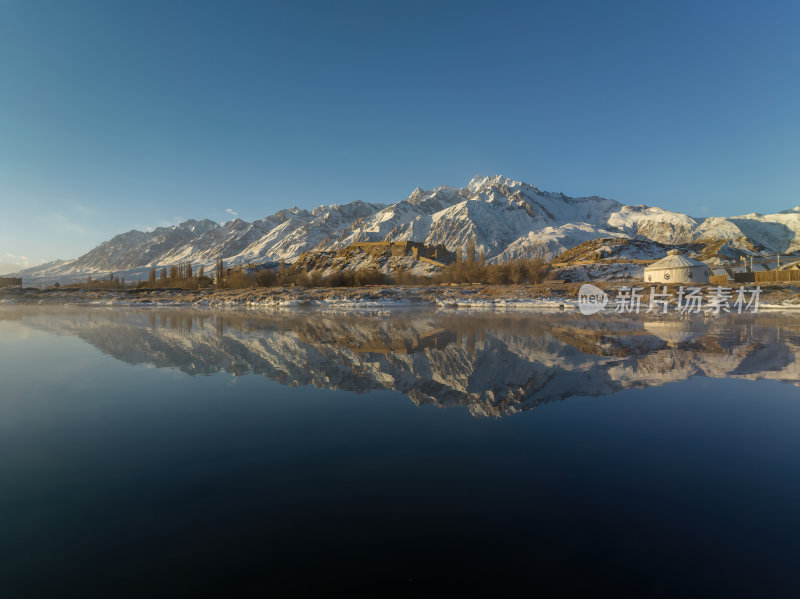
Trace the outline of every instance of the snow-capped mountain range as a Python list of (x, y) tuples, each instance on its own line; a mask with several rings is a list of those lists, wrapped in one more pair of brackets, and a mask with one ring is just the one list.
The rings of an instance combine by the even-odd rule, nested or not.
[(452, 250), (462, 247), (473, 237), (490, 262), (524, 256), (552, 257), (587, 240), (603, 237), (643, 238), (668, 244), (679, 244), (702, 240), (727, 239), (735, 247), (754, 252), (787, 254), (800, 250), (800, 206), (770, 216), (756, 213), (734, 217), (697, 218), (655, 207), (625, 205), (613, 200), (595, 196), (573, 198), (497, 175), (492, 177), (475, 177), (463, 188), (443, 186), (427, 191), (416, 188), (408, 198), (391, 205), (357, 202), (340, 205), (324, 205), (311, 210), (290, 208), (251, 223), (238, 219), (222, 224), (209, 220), (190, 220), (173, 227), (161, 227), (149, 232), (134, 230), (113, 237), (77, 259), (52, 262), (22, 271), (24, 278), (52, 278), (143, 269), (185, 261), (210, 266), (220, 257), (229, 265), (285, 260), (290, 262), (309, 250), (335, 250), (360, 241), (395, 241), (410, 240), (443, 245)]

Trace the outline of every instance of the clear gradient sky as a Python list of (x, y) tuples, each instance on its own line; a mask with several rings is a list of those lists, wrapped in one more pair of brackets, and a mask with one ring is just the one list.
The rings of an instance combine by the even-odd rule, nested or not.
[(342, 2), (66, 1), (0, 0), (0, 273), (56, 258), (74, 258), (115, 234), (195, 218), (252, 220), (293, 205), (304, 207), (357, 200), (391, 202), (405, 198), (415, 186), (464, 185), (473, 175), (498, 173), (570, 195), (603, 195), (626, 203), (654, 205), (699, 216), (779, 211), (800, 203), (800, 2), (570, 2)]

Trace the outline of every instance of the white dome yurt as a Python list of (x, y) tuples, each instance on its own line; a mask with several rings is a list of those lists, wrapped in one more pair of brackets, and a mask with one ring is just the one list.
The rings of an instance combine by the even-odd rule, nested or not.
[(707, 265), (702, 262), (684, 256), (677, 250), (670, 250), (666, 257), (644, 268), (644, 281), (648, 283), (709, 283), (709, 270)]

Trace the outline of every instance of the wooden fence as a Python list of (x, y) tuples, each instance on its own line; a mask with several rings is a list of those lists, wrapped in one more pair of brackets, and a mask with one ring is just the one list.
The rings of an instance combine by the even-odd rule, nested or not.
[(784, 282), (800, 282), (800, 270), (772, 270), (770, 271), (765, 271), (741, 273), (734, 273), (734, 279), (736, 283)]

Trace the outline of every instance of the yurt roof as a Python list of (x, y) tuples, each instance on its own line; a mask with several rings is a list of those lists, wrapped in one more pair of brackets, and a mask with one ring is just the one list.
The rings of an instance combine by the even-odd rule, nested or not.
[(658, 337), (671, 344), (675, 344), (687, 342), (693, 340), (702, 335), (705, 331), (705, 327), (699, 326), (693, 323), (685, 321), (650, 321), (644, 323), (644, 327), (647, 332)]
[(663, 270), (702, 266), (706, 266), (704, 263), (687, 257), (681, 254), (676, 250), (670, 250), (665, 258), (661, 259), (646, 267), (644, 271), (659, 270)]

